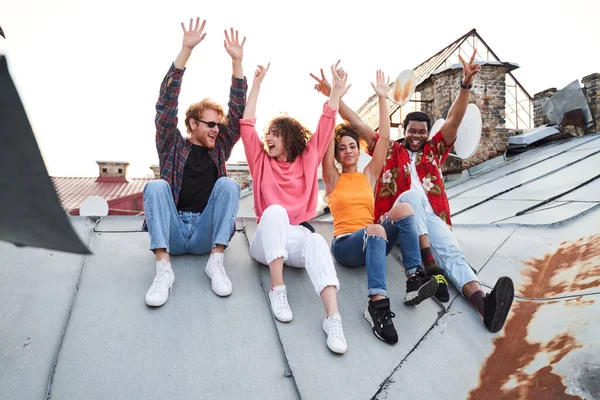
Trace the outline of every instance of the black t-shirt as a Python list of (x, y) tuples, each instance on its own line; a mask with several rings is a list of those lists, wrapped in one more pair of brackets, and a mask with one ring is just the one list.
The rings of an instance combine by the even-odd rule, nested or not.
[(184, 168), (181, 188), (179, 198), (178, 210), (198, 212), (203, 212), (207, 204), (213, 188), (218, 178), (218, 171), (206, 147), (193, 145)]

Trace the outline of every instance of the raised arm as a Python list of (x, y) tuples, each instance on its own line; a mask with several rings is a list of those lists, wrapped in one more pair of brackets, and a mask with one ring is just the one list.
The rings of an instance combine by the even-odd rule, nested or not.
[[(457, 97), (453, 103), (448, 113), (448, 116), (441, 130), (446, 146), (453, 144), (457, 136), (457, 132), (466, 111), (469, 101), (470, 89), (461, 87)], [(473, 54), (468, 63), (459, 55), (459, 59), (463, 66), (463, 76), (462, 85), (467, 86), (471, 85), (480, 69), (480, 65), (473, 63), (477, 51), (475, 48)]]
[(224, 151), (226, 159), (228, 159), (235, 144), (239, 141), (241, 132), (240, 125), (240, 120), (243, 115), (246, 103), (247, 82), (243, 74), (242, 62), (243, 58), (243, 48), (246, 40), (245, 36), (240, 43), (238, 31), (230, 27), (230, 33), (225, 29), (224, 48), (230, 56), (232, 60), (232, 76), (228, 106), (227, 125), (220, 128), (220, 132), (217, 138), (218, 144)]
[[(368, 146), (372, 145), (375, 138), (375, 132), (365, 123), (363, 121), (356, 112), (352, 109), (341, 99), (339, 103), (339, 115), (354, 128), (363, 140), (365, 140)], [(314, 78), (318, 83), (314, 85), (316, 90), (327, 96), (329, 96), (331, 92), (331, 87), (324, 74), (323, 69), (320, 70), (321, 76), (320, 78), (311, 73), (310, 76)]]
[(190, 56), (193, 48), (203, 40), (206, 34), (203, 32), (206, 21), (202, 21), (200, 26), (200, 18), (196, 19), (195, 27), (193, 27), (193, 19), (190, 19), (189, 30), (187, 30), (182, 22), (183, 36), (182, 47), (180, 52), (175, 61), (171, 66), (161, 85), (159, 98), (156, 104), (156, 115), (155, 119), (156, 131), (156, 143), (159, 156), (172, 141), (177, 127), (178, 117), (178, 98), (181, 88), (182, 77), (185, 69), (185, 65)]
[(249, 94), (247, 103), (244, 111), (243, 118), (240, 123), (241, 127), (241, 135), (247, 160), (252, 172), (254, 163), (258, 160), (258, 157), (263, 150), (263, 142), (259, 139), (258, 134), (255, 128), (255, 124), (256, 104), (261, 84), (270, 66), (270, 64), (266, 67), (259, 65), (255, 72), (252, 87)]
[(257, 66), (254, 76), (252, 87), (249, 94), (245, 109), (243, 115), (243, 119), (248, 119), (255, 118), (256, 114), (257, 101), (260, 90), (261, 85), (264, 78), (270, 67), (270, 62), (266, 68), (261, 65)]
[(389, 144), (390, 132), (390, 124), (387, 105), (387, 95), (389, 84), (386, 80), (383, 72), (379, 69), (376, 74), (376, 84), (370, 83), (377, 94), (379, 106), (379, 139), (375, 145), (371, 160), (363, 172), (368, 179), (374, 190), (380, 173), (385, 164), (387, 152)]
[(322, 161), (322, 178), (325, 184), (326, 191), (326, 195), (328, 195), (335, 189), (340, 175), (338, 169), (336, 168), (334, 159), (335, 155), (335, 135), (332, 135)]
[(350, 85), (346, 86), (348, 74), (341, 68), (338, 69), (339, 61), (336, 64), (331, 66), (331, 70), (333, 78), (333, 86), (327, 104), (324, 106), (322, 114), (316, 129), (309, 142), (309, 146), (316, 146), (319, 156), (319, 164), (329, 145), (335, 126), (339, 101), (344, 94), (348, 91)]

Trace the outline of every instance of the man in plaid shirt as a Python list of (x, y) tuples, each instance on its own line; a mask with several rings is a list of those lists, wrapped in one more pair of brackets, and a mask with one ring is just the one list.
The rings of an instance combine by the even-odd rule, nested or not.
[(243, 49), (245, 37), (240, 44), (237, 31), (225, 32), (224, 46), (232, 61), (233, 77), (230, 91), (229, 110), (226, 119), (222, 106), (208, 98), (189, 106), (186, 112), (185, 124), (189, 137), (183, 137), (177, 127), (178, 119), (178, 98), (185, 66), (193, 50), (205, 37), (204, 29), (206, 21), (197, 18), (194, 25), (192, 18), (187, 30), (182, 22), (183, 36), (182, 49), (162, 82), (158, 101), (156, 105), (156, 144), (160, 162), (161, 179), (150, 182), (144, 188), (144, 208), (151, 241), (150, 246), (156, 257), (156, 275), (146, 295), (146, 303), (150, 306), (162, 306), (167, 300), (175, 278), (168, 255), (201, 254), (211, 252), (205, 271), (211, 281), (212, 290), (219, 296), (229, 296), (232, 291), (232, 285), (224, 269), (224, 251), (233, 235), (239, 203), (239, 184), (227, 177), (226, 164), (233, 147), (240, 137), (239, 121), (243, 114), (246, 100), (247, 83), (242, 70)]

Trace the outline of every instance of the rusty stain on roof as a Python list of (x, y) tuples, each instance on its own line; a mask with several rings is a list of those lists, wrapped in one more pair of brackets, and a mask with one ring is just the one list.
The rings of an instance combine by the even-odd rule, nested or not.
[[(469, 399), (576, 399), (580, 397), (568, 394), (560, 376), (553, 371), (553, 366), (575, 349), (583, 347), (569, 331), (565, 332), (554, 337), (547, 344), (528, 340), (529, 330), (536, 315), (542, 307), (546, 307), (556, 301), (545, 302), (526, 300), (518, 302), (504, 328), (504, 335), (494, 339), (494, 350), (485, 363), (480, 372), (479, 386), (470, 391)], [(526, 284), (519, 291), (524, 297), (548, 297), (588, 288), (600, 286), (600, 279), (589, 279), (600, 275), (600, 267), (597, 262), (600, 255), (600, 234), (570, 242), (563, 242), (553, 254), (547, 254), (540, 258), (534, 258), (525, 262), (529, 268), (523, 272)], [(528, 371), (528, 367), (540, 353), (547, 353), (549, 364), (533, 372)], [(582, 301), (580, 296), (569, 300), (571, 305), (576, 304), (581, 307), (594, 303), (592, 301)], [(577, 267), (576, 278), (565, 278), (562, 273)]]
[[(600, 234), (585, 238), (581, 238), (572, 243), (563, 242), (554, 254), (546, 254), (543, 258), (526, 261), (524, 264), (531, 268), (528, 272), (528, 279), (536, 284), (525, 285), (520, 291), (520, 295), (531, 298), (546, 298), (554, 296), (588, 289), (600, 286)], [(550, 282), (550, 278), (555, 276), (567, 270), (571, 272), (576, 272), (576, 276), (572, 279), (565, 279), (554, 282)], [(545, 282), (551, 283), (546, 287)]]

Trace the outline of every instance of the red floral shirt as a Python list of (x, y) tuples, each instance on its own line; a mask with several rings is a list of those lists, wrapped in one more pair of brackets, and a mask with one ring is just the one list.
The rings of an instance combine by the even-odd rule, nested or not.
[[(423, 149), (417, 153), (416, 162), (416, 170), (429, 201), (434, 211), (446, 224), (451, 225), (449, 204), (444, 185), (441, 170), (441, 166), (450, 152), (452, 145), (447, 147), (444, 142), (441, 131), (434, 135), (432, 139), (427, 141)], [(390, 141), (386, 159), (386, 163), (380, 174), (376, 187), (375, 205), (374, 212), (376, 221), (381, 221), (383, 217), (393, 206), (399, 195), (411, 189), (411, 165), (410, 154), (402, 143), (402, 139), (398, 141)], [(376, 141), (380, 138), (377, 133), (375, 139), (367, 151), (372, 156)]]

